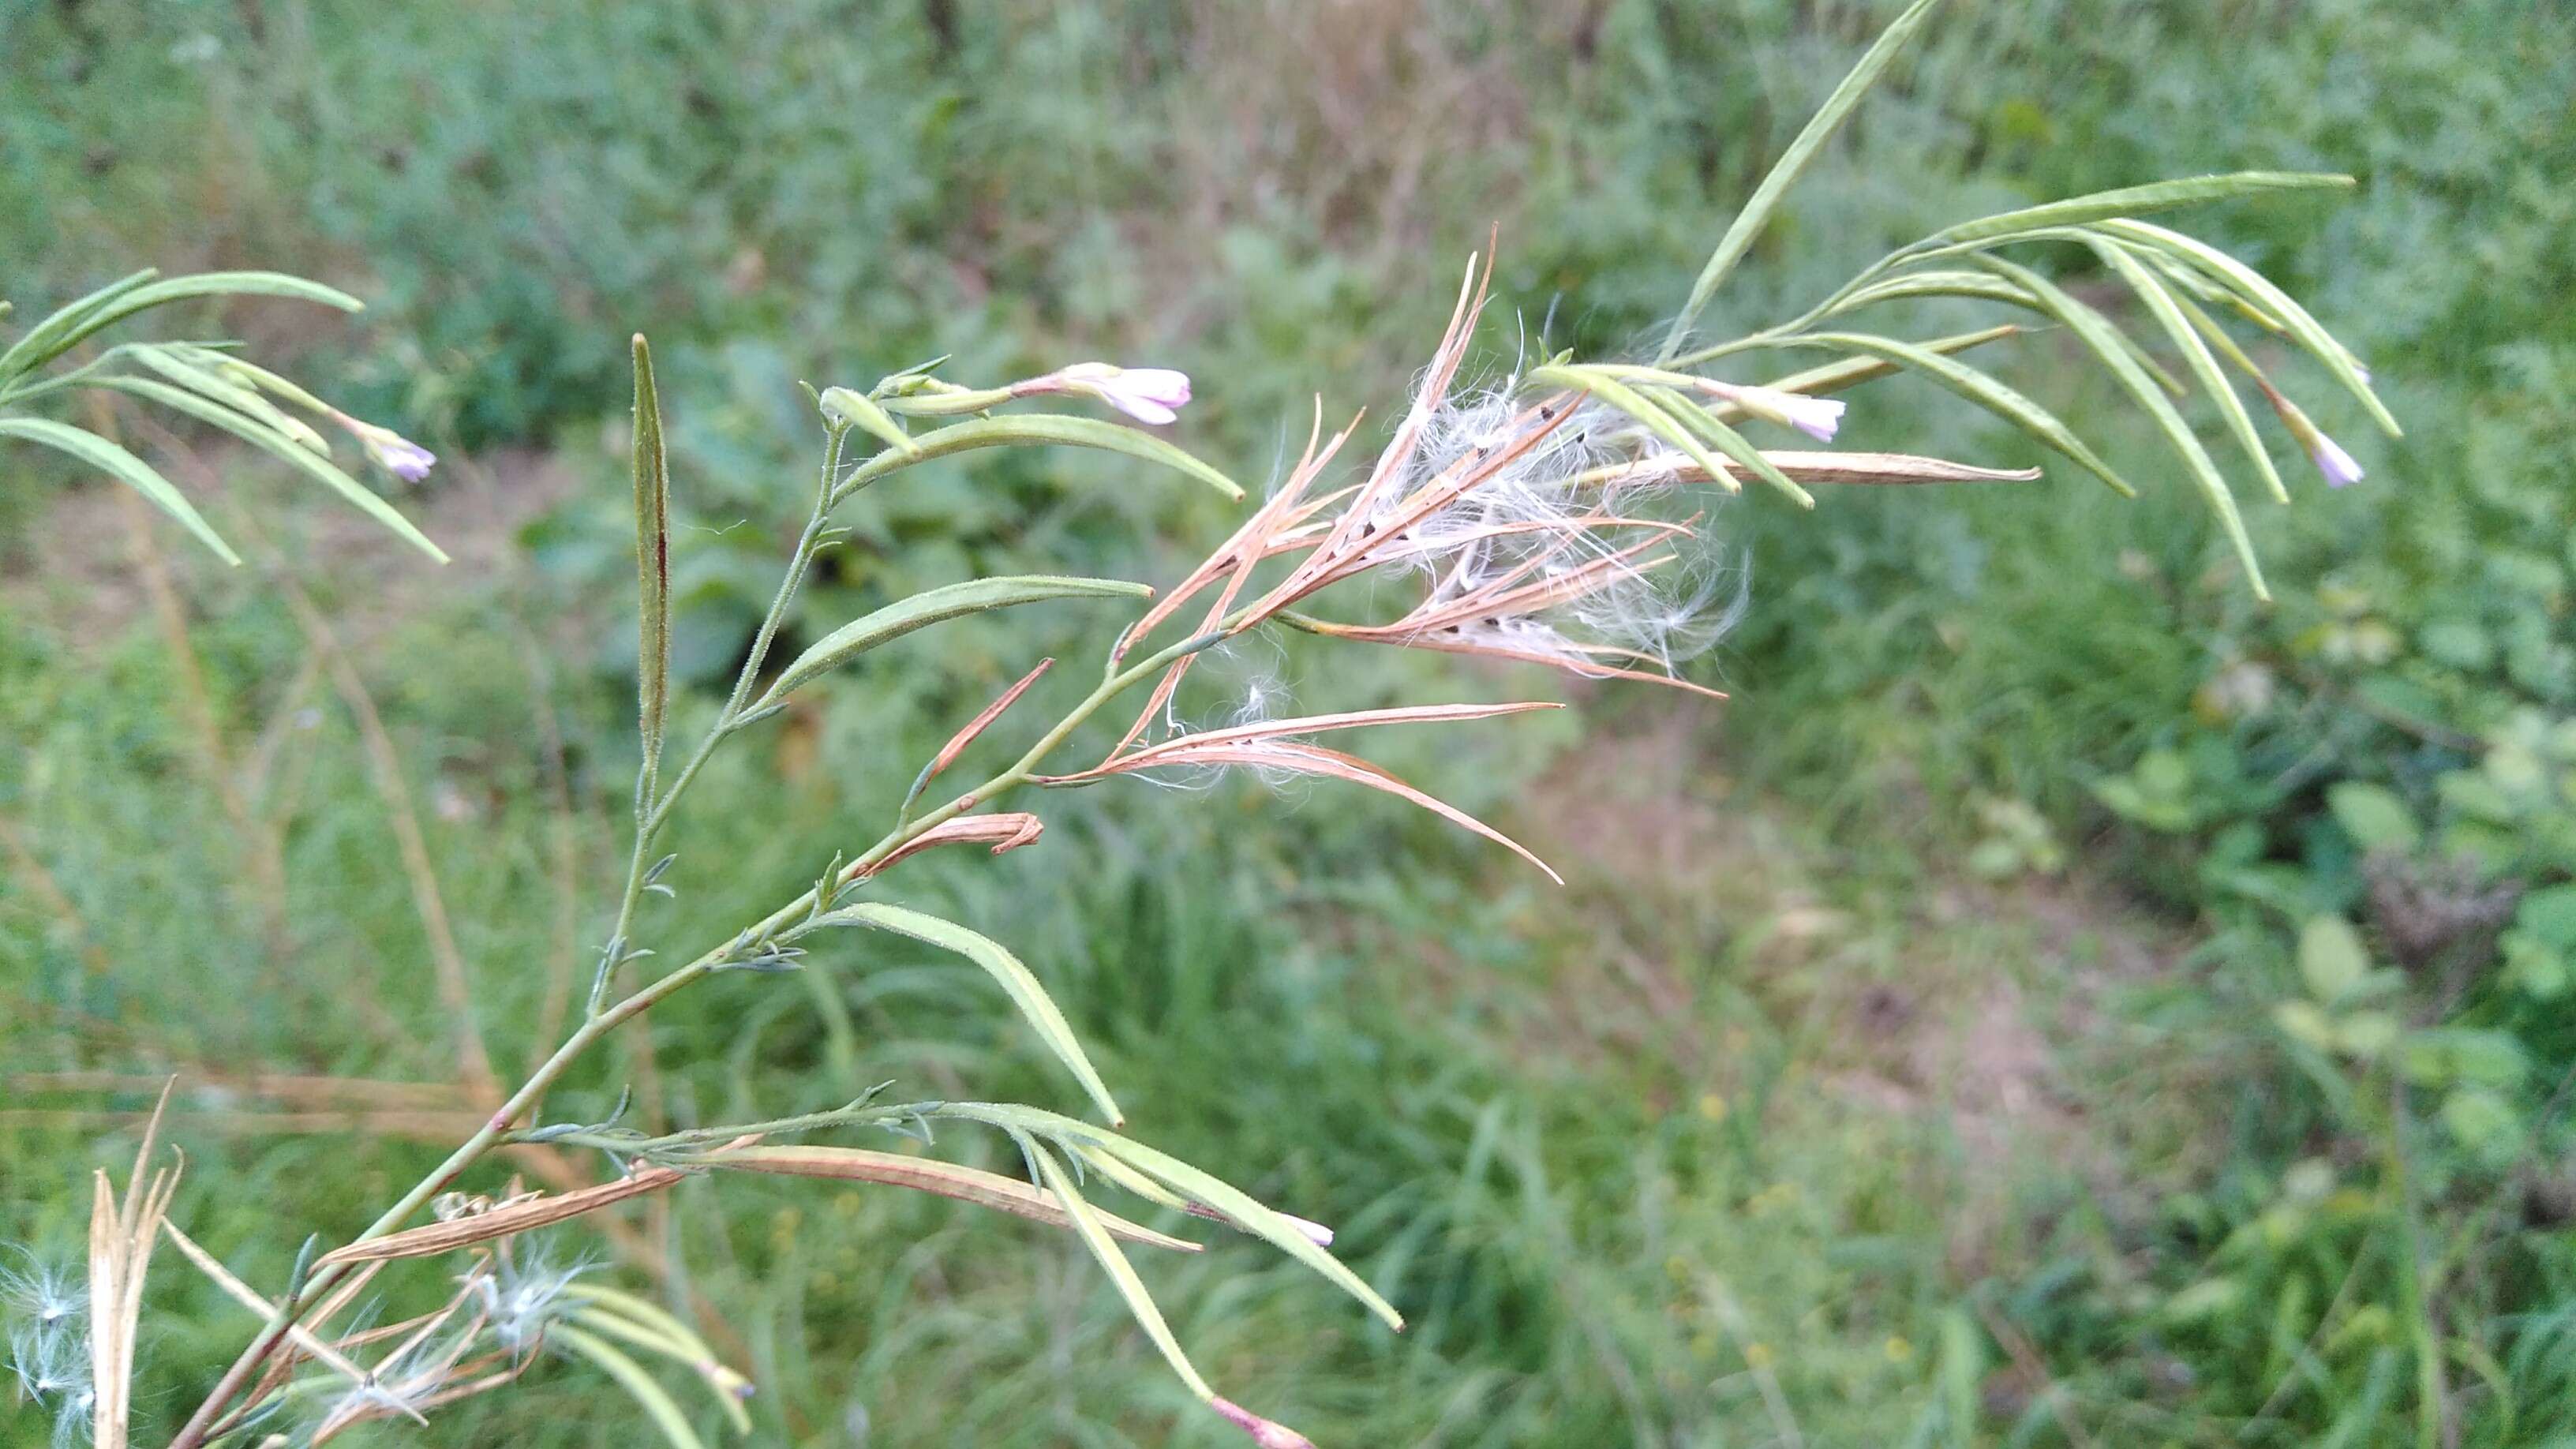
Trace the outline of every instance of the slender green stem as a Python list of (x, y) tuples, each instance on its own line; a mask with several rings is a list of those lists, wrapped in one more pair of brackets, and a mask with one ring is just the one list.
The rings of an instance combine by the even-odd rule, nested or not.
[(1828, 316), (1863, 287), (1917, 256), (1917, 243), (1888, 254), (1868, 266), (1796, 319), (1676, 357), (1664, 366), (1677, 370), (1692, 367), (1724, 356), (1778, 345)]
[[(392, 1232), (511, 1135), (511, 1125), (532, 1111), (555, 1082), (582, 1056), (615, 1029), (724, 965), (738, 940), (767, 938), (809, 913), (818, 902), (811, 886), (755, 924), (612, 1004), (598, 1007), (613, 971), (613, 960), (594, 989), (594, 1009), (484, 1125), (354, 1239), (366, 1243)], [(844, 880), (861, 875), (931, 829), (1030, 781), (1039, 763), (1108, 701), (1186, 655), (1206, 648), (1249, 623), (1249, 610), (1242, 610), (1217, 631), (1180, 641), (1107, 677), (1013, 764), (935, 811), (896, 826), (845, 869)], [(788, 599), (792, 596), (832, 502), (849, 491), (830, 486), (841, 437), (836, 433), (818, 508), (726, 708), (692, 757), (639, 826), (639, 841), (620, 913), (620, 938), (631, 919), (651, 832), (659, 830), (676, 798), (738, 713)], [(216, 1417), (281, 1341), (304, 1309), (346, 1278), (347, 1264), (315, 1272), (300, 1294), (286, 1300), (194, 1414), (169, 1449), (199, 1449)]]
[(640, 903), (652, 848), (675, 805), (713, 752), (737, 724), (788, 607), (798, 592), (817, 549), (835, 497), (834, 484), (849, 432), (846, 425), (831, 426), (813, 507), (797, 541), (782, 581), (770, 604), (726, 702), (708, 731), (657, 799), (647, 799), (639, 778), (637, 821), (629, 867), (617, 915), (589, 996), (587, 1014), (596, 1017), (628, 948), (635, 913)]
[[(668, 1152), (719, 1146), (744, 1135), (786, 1136), (842, 1127), (879, 1125), (924, 1115), (945, 1105), (938, 1101), (881, 1105), (854, 1104), (840, 1108), (770, 1120), (683, 1131), (652, 1137), (602, 1132), (576, 1132), (543, 1138), (549, 1144), (591, 1148), (623, 1156), (651, 1157)], [(525, 1132), (508, 1134), (504, 1142), (536, 1141)]]
[(21, 404), (53, 392), (63, 391), (83, 384), (112, 360), (122, 348), (108, 351), (90, 362), (63, 374), (0, 394), (0, 404)]

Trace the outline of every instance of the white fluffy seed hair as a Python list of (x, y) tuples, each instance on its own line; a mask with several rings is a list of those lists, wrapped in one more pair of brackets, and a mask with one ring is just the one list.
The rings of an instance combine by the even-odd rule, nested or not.
[[(1256, 725), (1293, 714), (1296, 704), (1296, 688), (1279, 673), (1286, 654), (1276, 643), (1260, 636), (1246, 636), (1208, 650), (1209, 661), (1237, 664), (1237, 676), (1229, 687), (1233, 702), (1209, 724), (1192, 726), (1183, 721), (1172, 704), (1167, 703), (1164, 716), (1167, 739), (1181, 739), (1206, 730)], [(1158, 787), (1187, 792), (1210, 789), (1227, 776), (1248, 773), (1269, 791), (1284, 798), (1295, 796), (1309, 781), (1304, 773), (1291, 769), (1254, 764), (1217, 766), (1173, 766), (1137, 772), (1134, 778)], [(1246, 753), (1261, 754), (1270, 741), (1249, 741), (1234, 747)]]
[[(1675, 469), (1622, 476), (1615, 487), (1605, 487), (1586, 473), (1669, 453), (1622, 412), (1587, 402), (1540, 441), (1448, 506), (1405, 531), (1390, 566), (1427, 577), (1432, 601), (1455, 598), (1526, 565), (1541, 577), (1602, 560), (1643, 536), (1634, 530), (1605, 530), (1577, 521), (1595, 513), (1650, 519), (1667, 512), (1680, 489)], [(1578, 664), (1595, 658), (1586, 646), (1603, 646), (1665, 669), (1710, 649), (1739, 621), (1749, 599), (1749, 568), (1697, 526), (1650, 552), (1677, 556), (1654, 570), (1619, 566), (1609, 586), (1538, 616), (1494, 620), (1462, 630), (1510, 647)], [(1533, 405), (1514, 375), (1499, 382), (1458, 386), (1429, 407), (1417, 450), (1380, 506), (1381, 517), (1403, 496), (1513, 440), (1516, 421)], [(1721, 495), (1696, 489), (1692, 500), (1706, 508)]]
[(12, 1319), (22, 1319), (40, 1328), (79, 1319), (87, 1310), (86, 1284), (68, 1271), (51, 1268), (24, 1249), (15, 1249), (13, 1255), (23, 1259), (24, 1268), (12, 1268), (0, 1263), (0, 1313)]
[(558, 1268), (542, 1248), (520, 1255), (522, 1260), (475, 1281), (474, 1288), (494, 1339), (514, 1352), (526, 1351), (542, 1339), (545, 1330), (565, 1312), (564, 1291), (578, 1278), (597, 1266), (589, 1260), (578, 1260)]
[(44, 1325), (27, 1319), (12, 1324), (8, 1337), (9, 1367), (16, 1380), (21, 1397), (52, 1415), (51, 1443), (58, 1449), (87, 1439), (95, 1404), (90, 1345), (78, 1317), (62, 1317)]

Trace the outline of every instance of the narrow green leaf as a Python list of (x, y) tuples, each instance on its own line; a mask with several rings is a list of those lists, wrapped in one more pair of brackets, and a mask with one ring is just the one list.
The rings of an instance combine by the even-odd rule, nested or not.
[[(31, 354), (21, 365), (31, 369), (63, 353), (92, 334), (149, 308), (181, 300), (218, 295), (263, 295), (310, 301), (353, 313), (364, 309), (362, 301), (336, 289), (287, 274), (263, 271), (203, 273), (149, 283), (121, 293)], [(0, 362), (0, 376), (8, 371), (5, 362)]]
[(1087, 1167), (1105, 1177), (1127, 1192), (1167, 1209), (1186, 1211), (1189, 1205), (1188, 1201), (1112, 1155), (1096, 1147), (1076, 1144), (1073, 1149)]
[(201, 365), (227, 376), (243, 379), (263, 392), (283, 398), (297, 406), (319, 415), (329, 415), (335, 412), (329, 405), (291, 380), (231, 352), (188, 344), (170, 344)]
[(1552, 365), (1531, 370), (1528, 381), (1537, 386), (1560, 386), (1585, 391), (1629, 416), (1676, 447), (1717, 481), (1731, 484), (1732, 474), (1707, 451), (1712, 445), (1745, 470), (1754, 473), (1804, 507), (1814, 507), (1813, 496), (1783, 472), (1743, 436), (1701, 408), (1635, 388), (1595, 368)]
[(1180, 1378), (1203, 1402), (1216, 1396), (1186, 1356), (1139, 1276), (1076, 1186), (1071, 1173), (1044, 1144), (1024, 1135), (1019, 1137), (1046, 1184), (1064, 1208), (1077, 1233), (1113, 1283), (1134, 1318)]
[(101, 287), (56, 309), (30, 327), (5, 353), (0, 353), (0, 382), (32, 369), (61, 350), (56, 344), (67, 336), (76, 342), (83, 324), (117, 299), (151, 282), (158, 274), (157, 269), (145, 268)]
[(1214, 1209), (1235, 1224), (1301, 1262), (1361, 1302), (1389, 1326), (1401, 1332), (1404, 1319), (1385, 1299), (1340, 1261), (1273, 1210), (1219, 1178), (1124, 1135), (1046, 1110), (1012, 1104), (951, 1102), (942, 1104), (938, 1114), (1039, 1133), (1076, 1147), (1103, 1151), (1154, 1177), (1187, 1198)]
[(569, 1324), (558, 1323), (549, 1330), (549, 1341), (569, 1349), (604, 1370), (641, 1407), (675, 1449), (705, 1449), (704, 1444), (667, 1390), (629, 1356), (594, 1334)]
[(2249, 306), (2273, 319), (2301, 343), (2361, 402), (2381, 428), (2391, 437), (2402, 436), (2402, 429), (2357, 370), (2349, 353), (2302, 306), (2261, 274), (2223, 251), (2190, 237), (2150, 223), (2112, 219), (2098, 224), (2100, 229), (2120, 239), (2167, 252), (2244, 299)]
[(177, 488), (142, 460), (118, 444), (78, 428), (45, 419), (0, 416), (0, 436), (16, 437), (62, 451), (130, 485), (189, 529), (227, 564), (239, 565), (240, 559)]
[(1160, 1179), (1183, 1194), (1222, 1213), (1233, 1222), (1318, 1272), (1354, 1297), (1392, 1328), (1402, 1331), (1404, 1319), (1385, 1299), (1341, 1262), (1274, 1211), (1224, 1181), (1157, 1150), (1125, 1137), (1113, 1137), (1097, 1145)]
[(2159, 322), (2218, 410), (2277, 502), (2289, 503), (2289, 494), (2245, 407), (2185, 310), (2193, 304), (2173, 294), (2151, 269), (2116, 242), (2097, 237), (2089, 240), (2094, 250), (2121, 276)]
[(634, 382), (631, 451), (639, 590), (639, 736), (642, 744), (643, 800), (652, 800), (666, 728), (671, 633), (670, 576), (670, 503), (667, 452), (655, 378), (646, 339), (638, 332), (631, 341)]
[(96, 330), (153, 307), (182, 300), (221, 295), (257, 295), (307, 301), (351, 313), (364, 311), (363, 301), (336, 288), (285, 273), (255, 270), (194, 274), (154, 282), (118, 297), (87, 324), (88, 330)]
[(2045, 277), (1999, 257), (1983, 256), (1977, 262), (2031, 291), (2052, 314), (2090, 348), (2162, 430), (2202, 490), (2247, 572), (2249, 585), (2257, 598), (2269, 602), (2270, 595), (2234, 498), (2205, 448), (2162, 390), (2122, 344), (2118, 330), (2096, 310), (2072, 297)]
[(1869, 334), (1847, 333), (1814, 333), (1792, 340), (1792, 344), (1861, 353), (1909, 369), (2002, 417), (2091, 472), (2124, 497), (2136, 497), (2135, 489), (2047, 409), (2000, 381), (1925, 346)]
[(711, 1346), (693, 1330), (658, 1305), (637, 1296), (594, 1284), (576, 1283), (567, 1286), (566, 1295), (588, 1305), (579, 1318), (584, 1325), (667, 1357), (687, 1368), (707, 1385), (711, 1396), (737, 1432), (748, 1435), (754, 1428), (742, 1400), (750, 1381), (723, 1364)]
[(1233, 499), (1242, 499), (1243, 490), (1221, 472), (1173, 444), (1136, 429), (1094, 419), (1041, 413), (980, 418), (940, 428), (913, 438), (914, 452), (889, 451), (861, 465), (834, 492), (836, 502), (903, 466), (979, 448), (1042, 445), (1080, 446), (1115, 452), (1174, 469), (1206, 483)]
[(595, 1311), (629, 1320), (669, 1346), (665, 1352), (689, 1365), (718, 1362), (718, 1355), (702, 1336), (662, 1306), (631, 1293), (595, 1283), (577, 1281), (566, 1286), (566, 1295), (589, 1305)]
[(879, 609), (836, 630), (803, 652), (746, 713), (766, 706), (872, 648), (923, 627), (971, 613), (1058, 598), (1083, 597), (1146, 598), (1153, 592), (1148, 586), (1127, 581), (1065, 576), (1029, 575), (986, 578), (934, 588)]
[(259, 447), (329, 487), (440, 564), (448, 563), (450, 558), (386, 500), (338, 468), (335, 464), (262, 422), (188, 390), (145, 377), (115, 376), (98, 379), (93, 385), (129, 393), (205, 421)]
[(1112, 1125), (1124, 1118), (1063, 1015), (1034, 974), (1009, 950), (971, 929), (922, 912), (886, 903), (863, 903), (831, 911), (818, 919), (819, 924), (858, 926), (895, 932), (962, 955), (981, 967), (999, 984), (1051, 1052), (1071, 1071)]
[[(1771, 390), (1812, 395), (1826, 395), (1855, 387), (1901, 370), (1900, 364), (1885, 357), (1860, 356), (1789, 374), (1761, 384)], [(1945, 336), (1914, 345), (1927, 352), (1947, 355), (2020, 334), (2026, 329), (2011, 323), (1970, 332)], [(1731, 404), (1721, 404), (1712, 410), (1725, 418), (1740, 415), (1741, 410)]]
[(907, 456), (918, 456), (920, 446), (897, 421), (873, 400), (849, 388), (832, 386), (819, 395), (819, 404), (826, 415), (846, 424), (857, 426)]
[(1927, 270), (1900, 275), (1860, 288), (1833, 305), (1823, 316), (1836, 316), (1876, 303), (1925, 297), (1956, 297), (1995, 301), (2037, 310), (2035, 301), (2019, 289), (1992, 276), (1979, 272), (1959, 270)]
[(2080, 225), (2106, 219), (2136, 216), (2262, 192), (2354, 186), (2351, 176), (2327, 173), (2251, 171), (2180, 178), (2099, 192), (1984, 217), (1950, 227), (1926, 239), (1923, 246), (1997, 240), (2039, 228)]
[(1940, 0), (1916, 0), (1878, 38), (1779, 159), (1730, 226), (1699, 275), (1656, 360), (1660, 366), (1677, 356), (1698, 316), (1776, 210), (1779, 203), (1873, 83), (1929, 15)]
[(1647, 401), (1663, 408), (1673, 420), (1785, 494), (1802, 507), (1813, 508), (1813, 495), (1719, 416), (1716, 410), (1670, 392), (1645, 392)]
[(130, 356), (169, 381), (255, 419), (314, 452), (327, 455), (330, 447), (321, 434), (299, 419), (277, 407), (253, 387), (229, 378), (199, 362), (193, 350), (180, 346), (142, 344), (124, 349)]

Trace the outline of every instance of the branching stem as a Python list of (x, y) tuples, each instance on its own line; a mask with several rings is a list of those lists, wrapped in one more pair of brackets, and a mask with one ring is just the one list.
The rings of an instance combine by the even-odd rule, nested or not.
[[(612, 1004), (606, 1001), (620, 957), (624, 957), (656, 837), (673, 805), (717, 746), (736, 726), (786, 609), (799, 588), (833, 506), (853, 490), (901, 467), (880, 453), (837, 487), (834, 482), (847, 429), (836, 427), (831, 434), (816, 504), (726, 705), (698, 746), (656, 802), (639, 802), (637, 837), (618, 917), (584, 1020), (478, 1130), (351, 1242), (367, 1242), (392, 1233), (495, 1148), (513, 1140), (512, 1124), (530, 1115), (550, 1088), (587, 1052), (619, 1027), (722, 966), (740, 939), (763, 939), (793, 925), (818, 904), (812, 886), (746, 929)], [(1214, 644), (1246, 619), (1241, 611), (1224, 629), (1182, 640), (1124, 669), (1116, 669), (1010, 766), (934, 811), (899, 823), (846, 868), (846, 877), (860, 876), (926, 832), (1029, 782), (1043, 760), (1105, 704), (1175, 661)], [(304, 1311), (338, 1285), (352, 1268), (344, 1264), (316, 1271), (298, 1294), (285, 1300), (172, 1442), (169, 1449), (200, 1449), (223, 1409), (283, 1340)], [(562, 1140), (582, 1145), (606, 1145), (579, 1136)], [(800, 1119), (783, 1119), (773, 1129), (784, 1131)], [(816, 1114), (838, 1123), (844, 1114)]]

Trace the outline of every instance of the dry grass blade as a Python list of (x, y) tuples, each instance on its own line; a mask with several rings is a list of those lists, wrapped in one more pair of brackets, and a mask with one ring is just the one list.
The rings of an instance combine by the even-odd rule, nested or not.
[(617, 1181), (561, 1194), (536, 1197), (484, 1213), (426, 1226), (339, 1248), (317, 1260), (317, 1267), (429, 1256), (543, 1227), (674, 1185), (686, 1174), (666, 1167), (644, 1167)]
[(1363, 506), (1409, 463), (1435, 413), (1447, 397), (1483, 307), (1491, 279), (1491, 246), (1484, 258), (1470, 256), (1450, 322), (1417, 390), (1411, 406), (1359, 494)]
[[(278, 588), (312, 648), (323, 659), (328, 677), (357, 726), (369, 767), (369, 777), (382, 801), (426, 941), (441, 1002), (454, 1026), (460, 1080), (483, 1101), (497, 1103), (503, 1094), (477, 1025), (470, 971), (458, 944), (402, 761), (368, 688), (321, 610), (283, 569), (275, 571)], [(249, 531), (265, 553), (268, 548), (253, 526)]]
[[(870, 1150), (824, 1146), (758, 1146), (740, 1149), (705, 1159), (708, 1166), (761, 1173), (877, 1183), (909, 1188), (1007, 1212), (1055, 1227), (1070, 1229), (1074, 1224), (1053, 1197), (1015, 1178), (934, 1160)], [(1200, 1252), (1203, 1245), (1161, 1233), (1104, 1212), (1098, 1215), (1112, 1234), (1128, 1241), (1183, 1252)]]
[[(175, 1120), (186, 1120), (194, 1130), (245, 1136), (349, 1133), (424, 1141), (450, 1142), (470, 1133), (489, 1119), (483, 1112), (447, 1113), (335, 1109), (307, 1111), (256, 1111), (173, 1114)], [(33, 1108), (0, 1110), (0, 1130), (94, 1131), (123, 1129), (141, 1119), (137, 1113), (111, 1110)]]
[[(188, 1067), (187, 1094), (211, 1102), (248, 1097), (265, 1098), (293, 1105), (349, 1105), (389, 1109), (435, 1110), (443, 1108), (463, 1110), (468, 1106), (460, 1089), (450, 1083), (421, 1083), (362, 1078), (256, 1073), (228, 1076)], [(0, 1080), (11, 1095), (34, 1093), (130, 1093), (157, 1090), (173, 1079), (158, 1075), (96, 1071), (15, 1073)]]
[(154, 1171), (149, 1165), (162, 1119), (157, 1108), (145, 1131), (121, 1204), (104, 1169), (94, 1171), (89, 1264), (88, 1299), (93, 1389), (93, 1442), (97, 1449), (127, 1449), (131, 1403), (131, 1376), (143, 1285), (151, 1252), (184, 1164)]
[(35, 854), (20, 826), (6, 814), (0, 814), (0, 854), (7, 856), (14, 881), (20, 881), (52, 915), (64, 937), (75, 944), (87, 970), (94, 975), (104, 975), (109, 968), (109, 960), (74, 903), (63, 890), (58, 879)]
[[(264, 1321), (275, 1314), (275, 1306), (230, 1272), (220, 1262), (173, 1223), (163, 1221), (160, 1231), (203, 1273), (225, 1293)], [(288, 1325), (289, 1340), (298, 1349), (356, 1382), (364, 1383), (368, 1372), (300, 1323)]]

